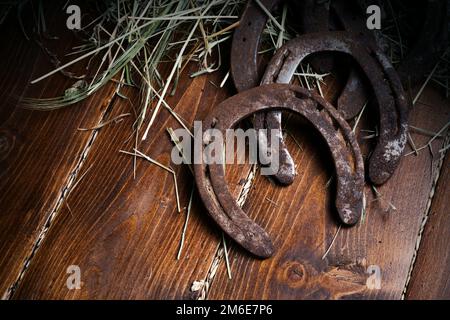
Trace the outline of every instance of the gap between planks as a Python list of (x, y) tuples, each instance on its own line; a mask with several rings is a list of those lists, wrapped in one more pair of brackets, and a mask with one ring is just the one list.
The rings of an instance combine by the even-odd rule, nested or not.
[[(196, 298), (198, 300), (205, 300), (208, 298), (208, 294), (219, 267), (221, 263), (224, 258), (225, 253), (223, 243), (220, 241), (214, 254), (212, 261), (205, 277), (202, 281), (202, 285), (199, 289), (194, 291), (200, 291)], [(238, 205), (241, 207), (244, 205), (252, 187), (256, 177), (257, 165), (253, 164), (248, 173), (243, 186), (239, 193), (237, 200)], [(191, 288), (192, 288), (200, 281), (195, 281), (191, 284)]]
[[(100, 129), (100, 128), (92, 131), (85, 145), (78, 158), (76, 165), (67, 178), (53, 207), (47, 217), (29, 253), (25, 259), (22, 267), (14, 282), (11, 284), (3, 295), (2, 300), (11, 300), (15, 292), (28, 269), (40, 246), (44, 240), (46, 235), (50, 229), (54, 220), (59, 213), (63, 205), (66, 201), (76, 183), (82, 169), (87, 159), (89, 153), (96, 139)], [(117, 90), (114, 89), (107, 99), (106, 107), (104, 112), (100, 116), (95, 127), (100, 125), (112, 111), (114, 103), (117, 97)]]
[[(436, 172), (432, 180), (432, 184), (427, 203), (423, 218), (420, 227), (417, 237), (415, 246), (408, 273), (402, 293), (401, 300), (404, 300), (407, 292), (416, 261), (422, 238), (431, 210), (431, 208), (435, 195), (435, 191), (441, 177), (441, 173), (443, 169), (444, 160), (448, 152), (441, 152), (439, 160), (436, 167)], [(443, 146), (447, 145), (450, 141), (450, 132), (444, 140)], [(430, 159), (433, 161), (433, 158)]]

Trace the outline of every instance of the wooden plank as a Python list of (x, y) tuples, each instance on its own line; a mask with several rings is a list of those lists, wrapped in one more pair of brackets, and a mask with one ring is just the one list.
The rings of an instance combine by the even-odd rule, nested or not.
[[(98, 95), (75, 107), (56, 111), (50, 113), (25, 110), (17, 103), (21, 96), (46, 97), (62, 93), (76, 81), (65, 77), (59, 74), (42, 84), (29, 87), (29, 81), (33, 78), (41, 75), (54, 67), (38, 45), (32, 40), (27, 41), (20, 30), (16, 16), (12, 16), (1, 28), (2, 48), (0, 55), (0, 100), (2, 104), (0, 111), (0, 268), (0, 295), (4, 298), (8, 297), (11, 289), (18, 279), (49, 219), (71, 177), (75, 176), (81, 153), (89, 142), (91, 135), (82, 135), (76, 130), (80, 125), (93, 126), (100, 122), (113, 94), (113, 86), (106, 86)], [(51, 35), (59, 36), (59, 41), (44, 41), (57, 54), (65, 53), (76, 43), (70, 33), (65, 32), (65, 22), (57, 17), (62, 15), (57, 11), (56, 16), (50, 16), (48, 27), (56, 32)], [(80, 67), (77, 72), (83, 71)]]
[(447, 237), (450, 233), (450, 202), (449, 198), (450, 192), (450, 154), (447, 153), (433, 198), (429, 214), (421, 240), (410, 282), (407, 290), (406, 299), (450, 299), (450, 244)]
[[(368, 187), (368, 212), (365, 222), (352, 229), (341, 229), (328, 255), (322, 258), (338, 229), (332, 208), (333, 195), (326, 184), (333, 172), (328, 154), (316, 135), (306, 127), (288, 126), (297, 142), (289, 138), (289, 146), (295, 155), (299, 173), (298, 183), (288, 188), (281, 188), (258, 176), (245, 209), (273, 235), (278, 251), (274, 258), (264, 261), (256, 260), (230, 243), (233, 280), (228, 280), (223, 262), (218, 270), (215, 263), (221, 263), (221, 251), (216, 249), (221, 233), (206, 215), (199, 199), (195, 196), (182, 261), (175, 261), (184, 219), (176, 210), (172, 177), (161, 169), (144, 161), (138, 161), (135, 180), (133, 174), (132, 157), (117, 153), (120, 149), (131, 150), (133, 146), (132, 117), (101, 129), (92, 145), (93, 132), (77, 132), (76, 127), (92, 127), (100, 122), (106, 110), (111, 108), (108, 119), (132, 110), (128, 101), (118, 99), (110, 106), (111, 88), (106, 89), (82, 105), (46, 114), (19, 110), (9, 101), (1, 111), (3, 141), (15, 140), (13, 148), (9, 148), (0, 159), (1, 177), (0, 190), (7, 190), (0, 197), (1, 216), (0, 283), (5, 284), (4, 292), (16, 281), (27, 258), (32, 258), (14, 298), (96, 298), (197, 298), (204, 292), (212, 298), (399, 298), (403, 290), (434, 177), (437, 173), (436, 164), (425, 150), (416, 157), (407, 157), (390, 183), (379, 189), (384, 199), (375, 201)], [(220, 74), (190, 80), (185, 73), (176, 95), (168, 100), (188, 123), (201, 118), (231, 91), (219, 90), (208, 81), (219, 83), (224, 75)], [(23, 55), (22, 70), (14, 69), (7, 59), (2, 72), (1, 92), (12, 92), (25, 84), (30, 74), (39, 75), (50, 68), (41, 64), (42, 56), (34, 59), (36, 52), (16, 48), (17, 55)], [(427, 90), (414, 112), (412, 124), (436, 132), (448, 118), (448, 102), (443, 101), (435, 92)], [(165, 132), (166, 127), (179, 127), (164, 109), (157, 118), (147, 141), (138, 148), (167, 165), (172, 146)], [(249, 166), (233, 166), (227, 173), (227, 179), (235, 195), (239, 196)], [(187, 168), (176, 167), (182, 206), (186, 206), (193, 181)], [(382, 286), (380, 290), (367, 290), (365, 272), (370, 264), (381, 268)], [(69, 290), (66, 285), (69, 265), (78, 265), (81, 270), (82, 290)], [(64, 90), (71, 81), (58, 76), (56, 81), (46, 82), (46, 87), (34, 89), (37, 95)], [(68, 199), (62, 204), (57, 202), (74, 174), (79, 178), (86, 173)], [(191, 284), (206, 277), (211, 291), (190, 292)], [(39, 249), (33, 257), (32, 250), (38, 238), (49, 227)], [(124, 91), (137, 108), (138, 94), (130, 89)], [(88, 145), (90, 150), (86, 161), (80, 162), (80, 156)], [(427, 137), (413, 135), (417, 145), (424, 143)], [(438, 140), (433, 145), (437, 151), (442, 141)], [(13, 51), (15, 35), (9, 43)], [(390, 209), (390, 202), (396, 205), (397, 210)], [(68, 46), (57, 50), (68, 51)], [(304, 149), (298, 150), (297, 141)]]
[[(194, 281), (204, 279), (211, 262), (210, 258), (221, 238), (221, 233), (207, 216), (199, 198), (195, 195), (181, 261), (176, 260), (182, 230), (185, 219), (185, 210), (180, 214), (176, 210), (173, 177), (159, 167), (142, 160), (137, 160), (136, 179), (133, 178), (133, 157), (119, 153), (119, 150), (132, 150), (134, 143), (132, 137), (133, 118), (126, 118), (120, 123), (102, 128), (83, 168), (92, 168), (83, 178), (68, 199), (68, 206), (63, 206), (31, 264), (14, 298), (21, 299), (39, 298), (64, 299), (88, 298), (97, 299), (108, 298), (144, 299), (187, 298), (192, 296), (190, 289)], [(211, 108), (229, 95), (228, 90), (219, 89), (210, 82), (219, 83), (223, 77), (221, 73), (190, 79), (187, 71), (178, 84), (176, 95), (167, 100), (177, 113), (190, 124), (195, 120), (202, 119)], [(170, 153), (173, 147), (165, 130), (169, 127), (177, 128), (181, 126), (162, 108), (150, 131), (148, 140), (140, 144), (139, 150), (164, 164), (170, 164)], [(186, 166), (180, 166), (176, 169), (181, 205), (186, 208), (194, 180)], [(65, 272), (70, 265), (79, 265), (81, 272), (82, 290), (69, 290), (65, 284), (69, 275)], [(228, 173), (227, 179), (236, 193), (240, 189), (243, 172), (241, 167)], [(111, 117), (130, 111), (130, 105), (122, 100), (116, 100)], [(123, 92), (131, 98), (138, 97), (138, 93), (132, 89)]]
[[(263, 261), (257, 260), (233, 245), (230, 251), (230, 262), (234, 277), (230, 281), (222, 265), (211, 285), (208, 299), (303, 299), (314, 298), (327, 299), (331, 298), (400, 299), (408, 276), (420, 227), (424, 217), (438, 162), (432, 158), (426, 148), (416, 156), (406, 156), (389, 182), (377, 189), (383, 198), (375, 200), (370, 188), (366, 188), (367, 210), (365, 219), (354, 228), (341, 228), (329, 253), (322, 259), (337, 232), (338, 225), (333, 206), (333, 197), (327, 187), (327, 183), (333, 172), (330, 157), (311, 130), (298, 124), (290, 129), (304, 149), (300, 151), (292, 139), (288, 140), (298, 171), (296, 183), (286, 188), (275, 186), (264, 177), (258, 176), (244, 209), (271, 235), (277, 251), (273, 257)], [(449, 120), (448, 101), (443, 100), (436, 91), (427, 89), (419, 101), (426, 103), (416, 105), (409, 122), (416, 126), (436, 132)], [(368, 268), (379, 268), (381, 277), (381, 288), (374, 287), (373, 275), (367, 287)], [(417, 147), (423, 144), (430, 138), (412, 134)], [(443, 140), (433, 142), (433, 150), (439, 150)], [(392, 203), (397, 209), (391, 208)]]

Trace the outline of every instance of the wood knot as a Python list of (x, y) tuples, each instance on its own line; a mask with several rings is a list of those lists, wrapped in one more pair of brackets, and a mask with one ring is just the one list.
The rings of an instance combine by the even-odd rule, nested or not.
[(305, 283), (307, 276), (307, 271), (304, 265), (297, 261), (286, 261), (281, 268), (280, 281), (286, 283), (289, 287), (296, 288), (301, 287)]

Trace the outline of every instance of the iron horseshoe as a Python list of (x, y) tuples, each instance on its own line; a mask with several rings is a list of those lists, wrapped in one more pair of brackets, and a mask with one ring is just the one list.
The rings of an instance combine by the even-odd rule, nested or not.
[[(226, 129), (234, 127), (238, 122), (255, 113), (263, 111), (282, 110), (289, 111), (300, 115), (307, 119), (323, 137), (331, 151), (337, 174), (337, 190), (335, 204), (340, 218), (345, 225), (354, 225), (359, 219), (363, 210), (364, 174), (363, 160), (355, 137), (350, 127), (334, 107), (318, 95), (300, 87), (286, 84), (271, 84), (257, 87), (247, 90), (229, 98), (218, 105), (207, 117), (203, 123), (202, 139), (205, 146), (211, 143), (207, 130), (211, 128), (218, 129), (224, 135)], [(223, 163), (207, 164), (203, 163), (194, 165), (195, 178), (199, 193), (209, 214), (222, 229), (233, 239), (243, 247), (255, 255), (262, 258), (270, 257), (275, 251), (271, 240), (266, 231), (248, 217), (233, 198), (225, 181)], [(219, 144), (222, 149), (216, 152), (223, 155), (223, 145)]]
[[(410, 108), (410, 103), (406, 96), (399, 78), (396, 72), (385, 55), (372, 43), (368, 42), (363, 45), (359, 38), (347, 32), (338, 31), (325, 33), (304, 35), (291, 40), (279, 49), (268, 65), (262, 81), (263, 84), (274, 83), (289, 83), (297, 67), (302, 60), (309, 55), (316, 52), (328, 51), (341, 52), (351, 55), (359, 65), (366, 75), (372, 87), (378, 104), (379, 114), (380, 134), (375, 148), (369, 162), (369, 177), (374, 184), (380, 185), (387, 181), (396, 169), (407, 141), (407, 120)], [(273, 125), (280, 116), (280, 111), (267, 113), (264, 120), (259, 119), (257, 123), (265, 122)], [(264, 114), (260, 113), (254, 118), (263, 118)]]

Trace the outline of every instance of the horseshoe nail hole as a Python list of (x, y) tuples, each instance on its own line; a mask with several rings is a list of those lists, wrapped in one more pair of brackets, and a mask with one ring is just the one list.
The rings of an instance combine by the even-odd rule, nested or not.
[(244, 42), (246, 42), (247, 39), (245, 37), (241, 40)]
[(249, 26), (253, 25), (252, 24), (251, 20), (250, 23), (249, 21), (247, 25)]

